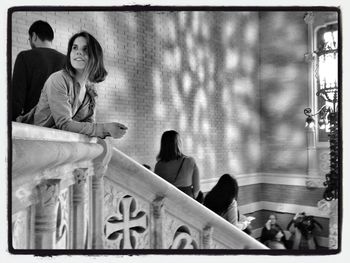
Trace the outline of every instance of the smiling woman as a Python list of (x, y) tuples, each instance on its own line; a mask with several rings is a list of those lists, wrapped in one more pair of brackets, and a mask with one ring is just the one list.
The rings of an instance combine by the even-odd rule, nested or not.
[(84, 71), (86, 65), (89, 60), (87, 45), (86, 40), (84, 37), (77, 37), (74, 42), (73, 45), (72, 50), (70, 54), (70, 59), (72, 66), (76, 71), (78, 73), (83, 75)]
[(115, 122), (111, 123), (94, 123), (95, 115), (95, 101), (97, 94), (94, 84), (103, 81), (107, 74), (103, 61), (103, 52), (101, 47), (97, 40), (90, 34), (83, 31), (72, 36), (68, 44), (67, 59), (65, 69), (54, 73), (49, 77), (45, 84), (38, 103), (28, 114), (18, 117), (16, 121), (47, 127), (56, 128), (73, 132), (104, 138), (107, 136), (111, 136), (115, 138), (121, 138), (126, 133), (127, 127), (120, 123)]

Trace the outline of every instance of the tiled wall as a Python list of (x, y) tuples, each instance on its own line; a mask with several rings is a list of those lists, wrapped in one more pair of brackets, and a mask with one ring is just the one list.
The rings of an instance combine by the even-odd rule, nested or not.
[(127, 135), (121, 140), (115, 140), (115, 146), (139, 162), (154, 166), (159, 148), (161, 134), (168, 129), (176, 129), (181, 133), (184, 153), (195, 158), (199, 167), (202, 179), (217, 177), (224, 173), (241, 174), (257, 172), (260, 165), (260, 140), (258, 52), (259, 21), (258, 12), (92, 12), (13, 12), (12, 17), (12, 64), (20, 50), (29, 48), (27, 31), (32, 22), (38, 19), (47, 20), (55, 30), (54, 47), (65, 54), (69, 37), (77, 31), (86, 30), (95, 36), (102, 45), (105, 56), (105, 63), (109, 73), (107, 79), (98, 86), (99, 98), (96, 117), (99, 122), (110, 121), (120, 121), (129, 127)]
[[(81, 11), (69, 12), (16, 12), (12, 14), (12, 66), (19, 51), (29, 48), (27, 31), (32, 22), (39, 19), (48, 21), (55, 30), (54, 47), (65, 54), (69, 37), (80, 30), (86, 30), (95, 36), (103, 47), (108, 77), (98, 88), (99, 97), (97, 111), (97, 121), (119, 121), (130, 127), (127, 134), (122, 140), (115, 140), (115, 146), (139, 162), (154, 166), (162, 132), (168, 129), (178, 130), (181, 134), (183, 152), (196, 158), (202, 179), (218, 177), (224, 173), (241, 174), (268, 172), (306, 174), (307, 164), (303, 109), (307, 106), (307, 65), (304, 61), (304, 55), (307, 51), (307, 27), (303, 20), (304, 12), (101, 12)], [(263, 201), (314, 206), (322, 197), (322, 191), (318, 189), (311, 190), (304, 187), (262, 184), (254, 184), (241, 187), (239, 200), (240, 205)], [(266, 216), (261, 211), (253, 224), (254, 228), (262, 227)]]
[(308, 51), (308, 44), (307, 25), (303, 19), (305, 12), (261, 12), (260, 15), (260, 89), (261, 99), (261, 135), (262, 141), (261, 150), (263, 153), (261, 171), (266, 172), (296, 173), (305, 174), (307, 167), (307, 160), (305, 127), (305, 116), (303, 112), (308, 105), (308, 64), (304, 60), (304, 56)]

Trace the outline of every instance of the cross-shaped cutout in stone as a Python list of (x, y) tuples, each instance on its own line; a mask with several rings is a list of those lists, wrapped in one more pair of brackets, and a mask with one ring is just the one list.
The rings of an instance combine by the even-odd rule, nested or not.
[(136, 237), (135, 233), (143, 233), (147, 228), (147, 216), (145, 212), (141, 211), (137, 213), (136, 207), (136, 203), (135, 199), (130, 196), (125, 196), (119, 204), (119, 210), (121, 215), (113, 215), (108, 218), (105, 227), (105, 234), (108, 240), (120, 242), (120, 249), (131, 249), (135, 248), (136, 244)]

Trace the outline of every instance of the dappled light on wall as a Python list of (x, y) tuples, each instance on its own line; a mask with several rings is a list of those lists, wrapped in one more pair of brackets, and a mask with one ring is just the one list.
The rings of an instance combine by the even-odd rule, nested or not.
[(227, 123), (226, 127), (225, 136), (225, 143), (229, 145), (233, 144), (231, 143), (236, 143), (240, 141), (241, 139), (241, 133), (240, 129), (236, 126), (230, 123)]
[[(288, 83), (283, 86), (279, 88), (273, 93), (267, 95), (266, 101), (266, 105), (268, 109), (277, 111), (278, 109), (291, 108), (295, 105), (295, 101), (299, 96), (299, 90), (294, 86), (296, 85), (292, 83)], [(278, 113), (275, 115), (282, 118), (285, 113), (282, 111)]]
[(193, 119), (193, 130), (196, 134), (197, 133), (200, 131), (200, 122), (204, 119), (206, 115), (205, 113), (207, 109), (208, 104), (207, 97), (203, 89), (199, 89), (196, 94), (194, 102)]
[(249, 157), (249, 162), (252, 164), (250, 165), (258, 166), (260, 161), (260, 147), (259, 142), (255, 139), (257, 138), (250, 138), (252, 139), (248, 139), (247, 144), (247, 154)]
[(192, 136), (190, 136), (186, 135), (185, 137), (184, 144), (185, 142), (184, 149), (185, 150), (187, 151), (185, 152), (190, 152), (190, 153), (194, 152), (194, 149)]
[[(50, 13), (37, 13), (51, 21), (58, 21), (56, 35), (60, 36), (54, 44), (60, 51), (65, 52), (67, 42), (72, 33), (83, 28), (96, 36), (103, 47), (106, 67), (109, 75), (99, 88), (97, 121), (119, 121), (127, 124), (129, 129), (125, 139), (116, 142), (118, 148), (136, 160), (153, 166), (159, 149), (159, 141), (162, 133), (167, 129), (174, 129), (179, 131), (183, 141), (185, 153), (196, 158), (201, 171), (206, 171), (202, 179), (215, 177), (226, 172), (257, 173), (260, 169), (259, 163), (267, 163), (266, 167), (274, 167), (269, 164), (279, 152), (279, 148), (269, 147), (278, 141), (283, 149), (284, 144), (275, 137), (276, 123), (283, 123), (295, 129), (292, 138), (293, 142), (299, 142), (299, 128), (287, 117), (289, 112), (296, 112), (300, 104), (304, 104), (301, 97), (303, 84), (302, 73), (306, 70), (300, 64), (297, 57), (290, 55), (290, 44), (302, 49), (304, 44), (302, 31), (296, 22), (294, 13), (275, 13), (265, 16), (266, 12), (166, 12), (83, 12), (78, 11), (73, 14), (68, 12)], [(19, 50), (25, 44), (22, 42), (12, 49), (15, 56)], [(261, 153), (266, 151), (267, 144), (269, 160), (264, 159)], [(287, 33), (290, 40), (287, 45), (283, 39)], [(21, 29), (22, 36), (28, 33)], [(267, 24), (264, 17), (271, 20)], [(14, 37), (18, 37), (18, 32), (14, 32)], [(276, 136), (282, 136), (279, 130)]]
[(221, 38), (222, 42), (226, 47), (229, 45), (231, 38), (235, 35), (237, 28), (238, 25), (237, 20), (239, 20), (234, 18), (236, 17), (234, 17), (230, 20), (232, 21), (225, 22), (223, 23), (222, 28), (222, 33)]
[(171, 77), (170, 83), (170, 87), (169, 91), (171, 94), (172, 104), (177, 111), (179, 112), (183, 111), (184, 107), (184, 103), (183, 103), (181, 94), (179, 92), (178, 88), (177, 83), (174, 77)]
[(253, 47), (254, 47), (258, 38), (259, 28), (259, 27), (256, 22), (257, 21), (249, 21), (245, 26), (244, 35), (244, 39), (245, 43)]
[(225, 66), (226, 70), (235, 70), (238, 65), (239, 61), (239, 57), (238, 50), (232, 49), (231, 50), (227, 50), (227, 52), (225, 58)]
[(203, 144), (198, 144), (196, 147), (196, 157), (201, 161), (203, 161), (204, 157), (205, 154), (204, 149), (202, 145)]
[(186, 132), (186, 131), (188, 128), (188, 119), (187, 115), (183, 112), (180, 113), (179, 124), (180, 132), (183, 133), (181, 132)]
[(272, 133), (273, 136), (280, 139), (282, 141), (288, 141), (289, 146), (297, 146), (301, 147), (306, 144), (305, 143), (305, 133), (301, 130), (290, 129), (292, 128), (286, 123), (280, 123), (275, 129)]
[(242, 69), (243, 69), (245, 73), (250, 74), (252, 74), (254, 71), (257, 64), (256, 59), (255, 61), (254, 55), (250, 52), (244, 52), (241, 57), (242, 57), (241, 61), (242, 65)]
[[(307, 163), (307, 155), (304, 151), (296, 149), (286, 149), (284, 150), (280, 150), (278, 155), (274, 156), (275, 160), (273, 169), (274, 168), (285, 169), (287, 173), (288, 170), (284, 167), (292, 167), (297, 162), (301, 165), (306, 165)], [(289, 172), (293, 172), (292, 168)]]
[(191, 71), (196, 71), (197, 65), (197, 60), (194, 53), (192, 52), (188, 54), (188, 60)]
[(253, 84), (251, 79), (247, 77), (242, 77), (240, 78), (232, 81), (232, 94), (235, 94), (233, 95), (238, 96), (237, 101), (239, 101), (245, 97), (252, 97), (256, 96), (254, 88), (255, 88)]
[(199, 31), (200, 23), (200, 17), (199, 12), (195, 12), (197, 11), (193, 12), (192, 13), (192, 14), (191, 21), (192, 19), (191, 28), (194, 35), (198, 35)]
[(215, 91), (215, 84), (213, 80), (209, 80), (207, 84), (207, 89), (209, 93), (209, 96), (213, 94)]
[(240, 174), (244, 171), (243, 170), (241, 164), (242, 163), (237, 154), (232, 152), (233, 151), (229, 151), (228, 154), (228, 161), (230, 172), (231, 173), (235, 175)]
[(183, 73), (182, 80), (182, 84), (185, 97), (186, 96), (188, 96), (191, 91), (193, 87), (192, 83), (192, 79), (189, 72), (187, 71)]
[(261, 110), (259, 114), (262, 144), (261, 147), (261, 170), (268, 172), (278, 172), (282, 171), (287, 173), (304, 174), (307, 169), (307, 162), (303, 158), (308, 159), (305, 153), (306, 143), (306, 138), (303, 124), (301, 124), (302, 114), (295, 114), (304, 108), (307, 101), (308, 67), (304, 60), (303, 55), (307, 50), (307, 29), (303, 20), (304, 12), (262, 12), (259, 19), (260, 36), (259, 40), (260, 72), (260, 96)]
[(163, 102), (163, 86), (162, 88), (163, 82), (161, 78), (161, 74), (159, 70), (154, 70), (153, 73), (153, 87), (155, 95), (154, 108), (154, 112), (155, 116), (162, 120), (166, 115), (166, 108)]
[(210, 135), (210, 125), (207, 119), (205, 119), (202, 121), (202, 125), (201, 129), (203, 134), (207, 137), (211, 136)]
[(160, 103), (155, 104), (154, 112), (157, 117), (161, 119), (164, 119), (162, 118), (166, 117), (166, 107), (163, 105), (165, 104), (163, 104), (159, 102)]
[(169, 50), (164, 52), (163, 57), (164, 64), (167, 70), (169, 70), (173, 71), (174, 69), (174, 57), (173, 53)]
[(131, 93), (131, 89), (127, 80), (127, 76), (125, 72), (117, 67), (112, 70), (109, 71), (106, 79), (106, 83), (113, 85), (113, 88), (115, 88), (115, 93), (119, 95), (127, 95)]

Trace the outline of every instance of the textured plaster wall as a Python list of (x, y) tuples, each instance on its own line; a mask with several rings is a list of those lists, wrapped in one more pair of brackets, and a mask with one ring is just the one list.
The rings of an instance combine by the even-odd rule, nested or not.
[(303, 111), (308, 103), (308, 65), (304, 60), (304, 54), (307, 53), (307, 26), (303, 19), (305, 12), (264, 12), (260, 14), (260, 67), (261, 109), (260, 113), (261, 121), (261, 150), (264, 154), (262, 156), (261, 171), (266, 172), (275, 172), (296, 173), (305, 174), (307, 169), (306, 138), (304, 127), (305, 123), (305, 117)]
[(86, 30), (95, 36), (101, 44), (104, 51), (106, 67), (109, 73), (107, 79), (98, 86), (99, 97), (97, 111), (97, 121), (120, 121), (129, 127), (127, 135), (121, 140), (115, 140), (115, 146), (139, 162), (154, 166), (159, 148), (161, 134), (168, 129), (178, 130), (182, 138), (182, 147), (185, 154), (193, 156), (196, 160), (200, 170), (201, 179), (217, 177), (224, 173), (241, 174), (258, 172), (260, 167), (261, 153), (260, 148), (259, 59), (259, 17), (257, 12), (85, 12), (16, 12), (12, 14), (12, 65), (19, 51), (29, 48), (27, 31), (32, 22), (38, 19), (46, 20), (51, 24), (55, 32), (53, 47), (66, 54), (68, 40), (75, 32)]
[[(304, 12), (114, 12), (93, 12), (89, 11), (69, 12), (45, 12), (16, 12), (12, 14), (12, 66), (19, 51), (29, 48), (27, 31), (32, 22), (39, 19), (48, 21), (55, 30), (54, 47), (65, 54), (70, 36), (81, 30), (86, 30), (98, 39), (104, 51), (106, 67), (109, 73), (108, 77), (98, 88), (97, 122), (118, 121), (130, 127), (127, 134), (122, 140), (115, 140), (116, 147), (139, 162), (154, 166), (161, 135), (166, 129), (175, 129), (181, 134), (183, 152), (196, 158), (202, 180), (217, 177), (224, 173), (241, 174), (265, 172), (283, 174), (306, 174), (307, 162), (303, 110), (308, 104), (308, 67), (304, 60), (304, 55), (307, 51), (307, 26), (303, 20)], [(320, 190), (311, 190), (304, 187), (288, 187), (264, 184), (241, 187), (239, 200), (241, 205), (262, 201), (281, 202), (314, 206), (322, 194)], [(262, 226), (265, 214), (261, 214), (254, 223), (254, 228)]]

